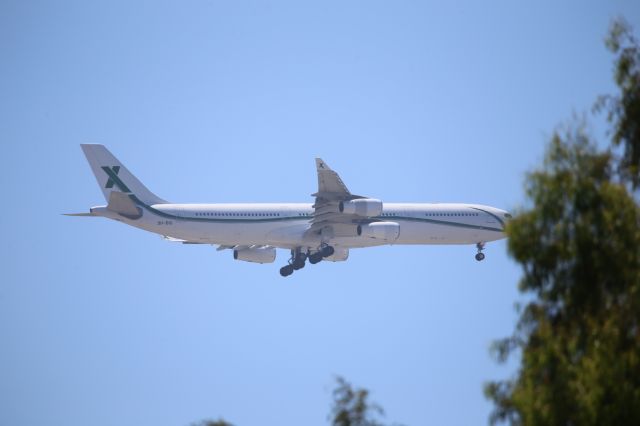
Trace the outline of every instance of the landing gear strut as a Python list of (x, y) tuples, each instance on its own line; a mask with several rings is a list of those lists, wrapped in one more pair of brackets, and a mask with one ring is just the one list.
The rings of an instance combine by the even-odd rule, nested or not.
[(475, 258), (477, 261), (481, 261), (484, 260), (485, 256), (483, 252), (482, 254), (482, 251), (484, 248), (485, 243), (481, 242), (478, 242), (476, 245), (478, 251), (476, 255), (475, 254)]
[(307, 259), (307, 255), (304, 253), (298, 252), (293, 255), (292, 260), (292, 265), (295, 270), (298, 270), (304, 268), (306, 259)]
[(300, 247), (295, 249), (291, 251), (291, 258), (289, 259), (288, 264), (281, 268), (280, 271), (281, 276), (285, 277), (289, 276), (296, 270), (304, 268), (307, 257), (307, 254), (302, 252)]

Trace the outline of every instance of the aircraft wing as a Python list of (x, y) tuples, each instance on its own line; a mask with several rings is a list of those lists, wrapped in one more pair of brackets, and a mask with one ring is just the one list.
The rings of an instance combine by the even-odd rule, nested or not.
[(233, 250), (255, 249), (265, 249), (270, 248), (276, 246), (264, 245), (219, 245), (216, 249), (216, 251)]
[(311, 195), (316, 197), (313, 207), (314, 211), (309, 232), (315, 232), (319, 233), (325, 227), (341, 223), (354, 223), (367, 218), (349, 214), (341, 213), (338, 207), (340, 202), (357, 199), (368, 198), (361, 196), (352, 194), (348, 189), (338, 174), (333, 170), (320, 158), (316, 158), (316, 164), (318, 180), (318, 191)]

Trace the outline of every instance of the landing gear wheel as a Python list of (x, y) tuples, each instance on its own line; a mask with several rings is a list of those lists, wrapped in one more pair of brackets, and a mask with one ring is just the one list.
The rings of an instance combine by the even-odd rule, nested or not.
[(321, 249), (322, 256), (326, 258), (327, 257), (329, 257), (335, 253), (335, 249), (331, 246), (326, 246)]
[(294, 268), (293, 266), (289, 264), (281, 268), (280, 271), (281, 276), (285, 277), (289, 276), (294, 272)]
[(483, 248), (484, 250), (485, 243), (483, 242), (479, 242), (476, 244), (477, 250), (477, 254), (475, 255), (475, 259), (478, 261), (482, 261), (485, 257), (485, 256), (482, 252)]
[(290, 266), (292, 266), (294, 270), (298, 270), (304, 268), (305, 264), (305, 260), (303, 259), (298, 259)]
[(308, 257), (309, 261), (309, 263), (314, 264), (316, 264), (323, 260), (323, 256), (321, 252), (317, 252), (317, 253), (312, 254)]

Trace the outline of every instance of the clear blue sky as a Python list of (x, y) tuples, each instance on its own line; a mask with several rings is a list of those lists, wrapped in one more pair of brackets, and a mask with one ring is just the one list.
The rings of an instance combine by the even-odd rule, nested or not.
[(352, 252), (349, 262), (308, 267), (286, 280), (277, 274), (287, 254), (283, 253), (273, 265), (246, 264), (208, 246), (185, 246), (164, 242), (157, 236), (102, 219), (62, 217), (59, 213), (81, 211), (104, 202), (78, 144), (105, 143), (152, 191), (175, 202), (306, 202), (317, 187), (313, 158), (320, 155), (341, 174), (350, 190), (390, 201), (477, 202), (511, 210), (523, 203), (523, 174), (540, 161), (547, 137), (565, 119), (590, 108), (597, 95), (613, 92), (611, 57), (601, 42), (612, 17), (622, 14), (640, 31), (640, 2), (511, 2), (382, 2), (56, 1), (5, 1), (0, 2), (0, 133), (3, 155), (3, 183), (0, 300), (0, 425), (178, 425), (221, 416), (238, 425), (325, 425), (336, 373), (372, 391), (372, 398), (386, 408), (387, 420), (412, 425), (437, 424), (462, 425), (485, 424), (492, 405), (482, 397), (482, 382), (511, 375), (516, 364), (498, 366), (488, 355), (489, 342), (513, 330), (519, 268), (508, 258), (504, 241), (487, 245), (485, 262), (476, 263), (472, 246), (385, 247)]

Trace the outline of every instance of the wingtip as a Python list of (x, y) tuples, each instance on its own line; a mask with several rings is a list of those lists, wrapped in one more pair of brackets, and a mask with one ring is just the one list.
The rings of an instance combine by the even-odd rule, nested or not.
[(327, 165), (325, 161), (318, 157), (316, 157), (316, 166), (318, 170), (331, 170), (331, 168)]

